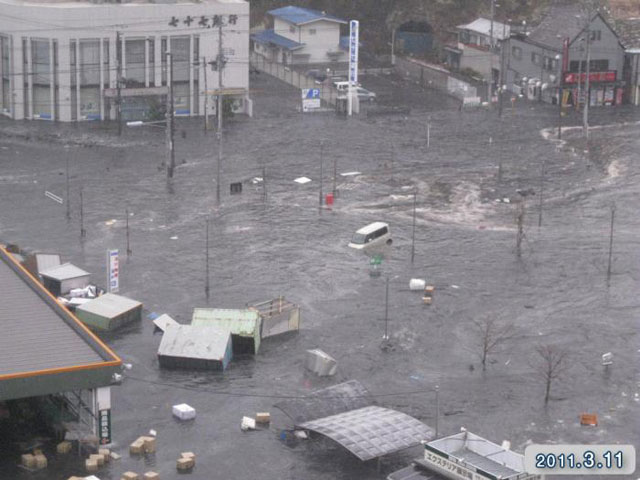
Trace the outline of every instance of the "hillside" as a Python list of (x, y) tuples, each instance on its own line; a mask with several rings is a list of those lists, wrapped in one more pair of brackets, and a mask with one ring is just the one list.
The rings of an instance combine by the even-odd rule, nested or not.
[[(445, 41), (455, 26), (472, 20), (480, 15), (489, 16), (490, 2), (486, 0), (294, 0), (251, 0), (251, 9), (252, 25), (258, 25), (263, 21), (268, 10), (292, 4), (324, 11), (348, 19), (359, 19), (361, 26), (361, 41), (367, 45), (367, 50), (379, 53), (387, 52), (389, 48), (391, 29), (409, 21), (426, 21), (432, 28), (437, 39)], [(495, 17), (497, 21), (512, 19), (516, 21), (530, 17), (535, 11), (547, 5), (548, 0), (542, 0), (533, 2), (526, 0), (500, 0)]]

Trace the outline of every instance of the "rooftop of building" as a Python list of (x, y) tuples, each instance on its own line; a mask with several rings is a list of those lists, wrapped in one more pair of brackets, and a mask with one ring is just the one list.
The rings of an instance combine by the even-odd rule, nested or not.
[(346, 20), (330, 15), (323, 11), (319, 11), (311, 9), (294, 6), (288, 6), (268, 11), (271, 16), (278, 18), (295, 25), (302, 25), (323, 20), (347, 24)]
[[(470, 23), (462, 25), (458, 25), (456, 28), (475, 32), (487, 36), (491, 36), (491, 21), (492, 20), (480, 17)], [(493, 25), (493, 35), (495, 40), (502, 40), (510, 37), (510, 26), (508, 25), (494, 20)]]
[(614, 28), (619, 37), (621, 43), (627, 51), (632, 50), (636, 53), (640, 53), (640, 17), (636, 18), (632, 18), (617, 20), (615, 23)]
[(454, 459), (458, 462), (471, 466), (498, 478), (508, 478), (515, 477), (524, 472), (524, 457), (521, 455), (472, 433), (464, 431), (460, 433), (429, 442), (424, 446), (429, 450), (435, 453), (445, 454), (449, 460)]
[(5, 250), (0, 247), (0, 289), (3, 293), (3, 301), (0, 307), (0, 324), (2, 328), (0, 340), (0, 400), (10, 397), (12, 389), (5, 382), (19, 380), (24, 383), (13, 386), (23, 390), (38, 391), (40, 382), (43, 388), (48, 388), (41, 378), (62, 373), (66, 374), (80, 370), (85, 371), (116, 367), (121, 363), (120, 359), (65, 308)]

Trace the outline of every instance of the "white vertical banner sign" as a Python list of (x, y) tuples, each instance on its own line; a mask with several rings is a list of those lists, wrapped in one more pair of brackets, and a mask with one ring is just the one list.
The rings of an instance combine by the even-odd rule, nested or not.
[(119, 290), (119, 266), (118, 249), (112, 250), (107, 250), (107, 261), (108, 281), (107, 292), (117, 293)]
[(353, 86), (357, 86), (358, 76), (358, 56), (359, 34), (359, 22), (356, 20), (351, 20), (350, 23), (349, 48), (349, 75), (348, 98), (348, 115), (352, 115), (352, 104)]

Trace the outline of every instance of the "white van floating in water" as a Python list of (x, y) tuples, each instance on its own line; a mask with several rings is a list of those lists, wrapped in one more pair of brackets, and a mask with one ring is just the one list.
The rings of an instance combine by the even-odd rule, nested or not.
[(349, 242), (349, 247), (360, 250), (372, 247), (378, 247), (391, 244), (392, 242), (388, 224), (383, 222), (374, 222), (360, 229), (354, 234), (350, 243)]

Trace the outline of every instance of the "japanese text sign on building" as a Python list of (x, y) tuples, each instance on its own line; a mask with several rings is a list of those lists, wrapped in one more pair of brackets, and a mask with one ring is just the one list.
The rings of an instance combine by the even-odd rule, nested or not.
[(119, 290), (119, 265), (118, 250), (116, 249), (114, 250), (108, 250), (107, 253), (108, 279), (108, 291), (116, 294)]
[[(589, 77), (590, 82), (616, 82), (616, 71), (603, 71), (601, 72), (590, 72)], [(567, 72), (564, 76), (564, 83), (568, 84), (581, 83), (586, 83), (586, 73), (581, 73)]]
[(350, 23), (349, 50), (349, 81), (354, 84), (356, 84), (358, 80), (358, 56), (359, 34), (359, 22), (356, 20), (351, 20)]
[(225, 23), (225, 17), (222, 15), (211, 15), (187, 16), (181, 19), (173, 15), (168, 23), (169, 26), (178, 27), (181, 25), (185, 25), (188, 27), (192, 27), (209, 28), (214, 28), (226, 25), (236, 25), (238, 20), (238, 15), (233, 14), (228, 16)]
[(106, 409), (107, 410), (99, 410), (99, 437), (101, 445), (106, 445), (111, 443), (111, 419), (110, 410)]

